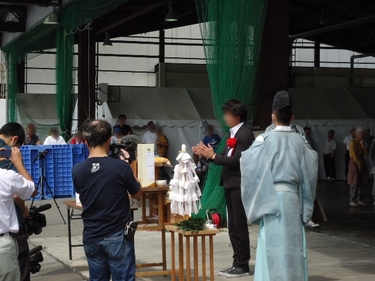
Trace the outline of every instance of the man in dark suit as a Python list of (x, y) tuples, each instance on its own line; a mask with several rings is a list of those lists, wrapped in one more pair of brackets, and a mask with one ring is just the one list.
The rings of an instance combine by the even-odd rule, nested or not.
[(233, 99), (226, 102), (222, 107), (224, 114), (224, 119), (228, 127), (230, 127), (230, 137), (227, 141), (227, 145), (223, 153), (217, 155), (210, 145), (206, 146), (202, 142), (192, 149), (197, 154), (205, 157), (217, 165), (223, 166), (222, 177), (221, 181), (224, 187), (228, 213), (228, 229), (231, 242), (234, 252), (233, 259), (233, 263), (231, 267), (225, 270), (219, 272), (219, 276), (234, 277), (246, 276), (250, 275), (249, 265), (250, 255), (250, 244), (247, 220), (241, 198), (241, 176), (240, 163), (241, 153), (249, 148), (254, 140), (254, 135), (252, 131), (245, 123), (247, 119), (247, 107), (243, 102)]

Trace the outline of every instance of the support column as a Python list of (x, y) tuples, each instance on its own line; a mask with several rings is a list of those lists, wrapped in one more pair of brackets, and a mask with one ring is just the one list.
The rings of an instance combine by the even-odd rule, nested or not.
[(314, 67), (320, 67), (320, 42), (318, 41), (317, 40), (314, 44)]
[(165, 63), (165, 32), (162, 28), (159, 32), (159, 63)]
[(259, 83), (256, 113), (254, 121), (254, 125), (258, 126), (262, 129), (264, 129), (271, 124), (272, 102), (274, 96), (277, 91), (288, 89), (289, 63), (289, 0), (283, 1), (268, 1), (262, 41), (261, 51), (259, 64), (258, 81)]
[(82, 32), (78, 32), (78, 125), (80, 128), (86, 119), (95, 119), (95, 32), (92, 30), (86, 30)]
[(18, 93), (25, 93), (25, 61), (22, 61), (16, 64), (16, 65), (18, 89)]

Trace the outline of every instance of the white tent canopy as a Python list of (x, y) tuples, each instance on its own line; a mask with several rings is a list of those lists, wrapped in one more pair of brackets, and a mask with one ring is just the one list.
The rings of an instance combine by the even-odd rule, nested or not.
[[(174, 160), (183, 143), (189, 148), (198, 143), (205, 135), (205, 124), (211, 124), (215, 125), (218, 135), (224, 135), (214, 116), (210, 89), (187, 88), (128, 87), (122, 86), (120, 89), (120, 101), (103, 103), (103, 105), (97, 107), (97, 114), (96, 118), (104, 119), (115, 125), (117, 120), (117, 116), (124, 113), (128, 118), (127, 123), (133, 128), (133, 132), (142, 140), (148, 122), (153, 121), (162, 127), (170, 142), (169, 153), (169, 159)], [(59, 123), (55, 107), (56, 102), (55, 100), (56, 96), (51, 94), (20, 94), (18, 102), (19, 121), (24, 124), (30, 122), (37, 123), (41, 140), (47, 136), (49, 128)], [(73, 116), (73, 133), (77, 126), (77, 104)], [(73, 101), (76, 102), (76, 94)]]
[[(187, 88), (124, 87), (123, 85), (120, 89), (120, 102), (105, 102), (102, 106), (98, 106), (97, 117), (108, 121), (114, 126), (118, 115), (123, 113), (127, 115), (129, 125), (133, 127), (133, 132), (141, 138), (146, 130), (146, 126), (149, 121), (154, 121), (164, 128), (164, 131), (170, 142), (169, 159), (174, 160), (180, 147), (184, 143), (189, 148), (201, 140), (205, 134), (205, 124), (209, 123), (215, 125), (220, 136), (224, 134), (215, 118), (212, 106), (211, 89)], [(320, 167), (319, 172), (320, 178), (325, 178), (322, 154), (325, 140), (329, 129), (335, 129), (335, 137), (337, 144), (337, 153), (336, 162), (338, 179), (345, 179), (344, 170), (344, 151), (342, 142), (351, 127), (358, 126), (370, 127), (375, 134), (375, 111), (372, 107), (375, 103), (375, 89), (300, 89), (289, 89), (293, 100), (293, 107), (296, 118), (295, 123), (305, 126), (311, 126), (317, 150), (320, 155), (319, 160)], [(36, 122), (44, 129), (38, 132), (43, 139), (47, 132), (46, 128), (58, 123), (55, 107), (55, 95), (43, 94), (20, 94), (18, 102), (19, 121)], [(74, 114), (73, 131), (77, 124), (77, 107)]]
[[(17, 98), (17, 121), (25, 127), (29, 123), (33, 123), (37, 125), (38, 131), (37, 133), (42, 141), (48, 136), (50, 128), (53, 127), (59, 127), (59, 120), (57, 115), (56, 106), (56, 95), (52, 94), (19, 94)], [(72, 104), (75, 104), (77, 99), (77, 95), (73, 95)]]
[(211, 92), (210, 89), (191, 88), (165, 88), (143, 87), (120, 87), (120, 102), (109, 102), (103, 104), (103, 112), (102, 116), (108, 120), (112, 117), (111, 123), (115, 125), (117, 116), (123, 113), (127, 116), (127, 124), (131, 126), (135, 134), (139, 136), (141, 140), (143, 135), (146, 130), (146, 126), (149, 121), (154, 121), (163, 128), (165, 134), (169, 140), (170, 144), (169, 149), (169, 158), (174, 161), (182, 144), (186, 144), (188, 149), (202, 140), (205, 135), (205, 125), (210, 124), (214, 125), (218, 134), (222, 136), (223, 132), (215, 118), (212, 106)]
[(197, 121), (206, 120), (214, 120), (215, 118), (212, 107), (211, 100), (211, 93), (210, 89), (165, 88), (145, 87), (120, 87), (120, 102), (108, 102), (108, 106), (114, 118), (124, 112), (129, 120), (135, 126), (143, 126), (150, 120), (157, 120), (161, 126), (167, 126), (172, 127), (181, 125), (183, 121), (183, 126), (194, 126)]
[(323, 154), (324, 142), (327, 137), (327, 132), (331, 129), (335, 130), (335, 137), (337, 145), (336, 162), (337, 179), (345, 179), (344, 153), (343, 140), (349, 133), (350, 128), (359, 126), (368, 127), (375, 133), (375, 89), (301, 89), (291, 89), (289, 90), (292, 97), (296, 123), (302, 126), (308, 126), (312, 127), (312, 136), (315, 142), (317, 151), (319, 154), (319, 177), (324, 179), (325, 175), (323, 163)]

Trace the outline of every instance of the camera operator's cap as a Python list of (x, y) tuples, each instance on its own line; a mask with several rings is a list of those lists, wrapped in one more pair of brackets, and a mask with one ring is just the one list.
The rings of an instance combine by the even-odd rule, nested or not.
[(311, 130), (311, 127), (307, 126), (306, 125), (303, 129), (305, 130), (303, 131)]
[(349, 131), (350, 133), (354, 130), (356, 129), (355, 125), (354, 127), (351, 127)]
[(283, 108), (288, 106), (292, 106), (291, 99), (289, 93), (286, 91), (278, 91), (274, 97), (272, 107), (272, 111), (276, 111)]
[(333, 134), (334, 136), (335, 132), (333, 129), (332, 129), (331, 129), (327, 132)]

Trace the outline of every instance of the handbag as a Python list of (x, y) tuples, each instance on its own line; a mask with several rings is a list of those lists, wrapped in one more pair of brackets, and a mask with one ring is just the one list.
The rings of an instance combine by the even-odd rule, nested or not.
[(131, 219), (126, 223), (124, 234), (124, 235), (127, 240), (133, 240), (138, 226), (138, 225), (139, 224)]

